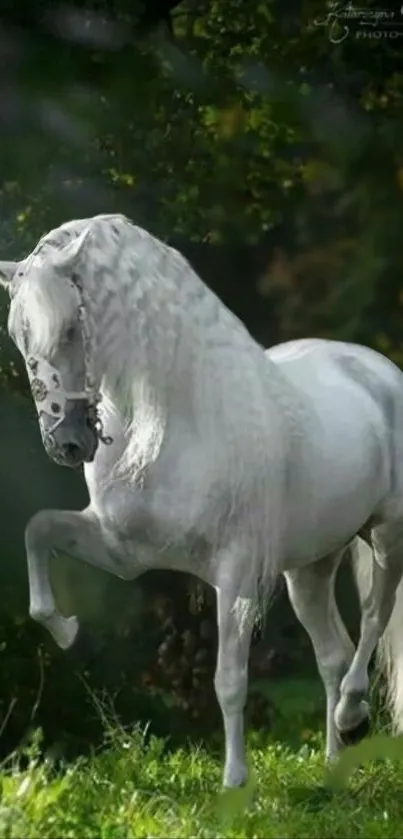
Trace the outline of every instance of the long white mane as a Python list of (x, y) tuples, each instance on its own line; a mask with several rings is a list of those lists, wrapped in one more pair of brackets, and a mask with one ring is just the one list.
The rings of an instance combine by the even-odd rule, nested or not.
[(135, 477), (143, 466), (156, 461), (167, 444), (181, 446), (180, 435), (191, 429), (194, 447), (201, 448), (198, 475), (189, 467), (188, 493), (184, 502), (189, 530), (200, 504), (200, 494), (206, 494), (204, 509), (211, 520), (206, 523), (218, 545), (234, 532), (250, 553), (251, 568), (260, 579), (275, 571), (277, 549), (283, 526), (282, 501), (290, 475), (288, 467), (304, 407), (275, 365), (267, 357), (242, 324), (202, 282), (182, 255), (122, 216), (102, 215), (62, 225), (42, 238), (25, 263), (25, 276), (15, 294), (11, 305), (10, 324), (27, 315), (37, 350), (45, 354), (57, 340), (60, 326), (76, 301), (67, 279), (79, 275), (92, 332), (95, 365), (102, 394), (119, 410), (127, 431), (127, 445), (120, 467), (127, 475)]

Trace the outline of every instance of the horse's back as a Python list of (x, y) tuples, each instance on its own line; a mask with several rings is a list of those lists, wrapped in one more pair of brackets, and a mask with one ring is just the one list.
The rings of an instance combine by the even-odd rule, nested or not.
[(320, 339), (300, 339), (277, 345), (266, 351), (267, 357), (280, 366), (282, 372), (295, 387), (309, 396), (315, 396), (332, 404), (332, 392), (341, 406), (344, 393), (350, 400), (352, 393), (360, 402), (364, 398), (372, 403), (380, 412), (383, 423), (390, 427), (396, 420), (398, 411), (402, 410), (402, 432), (403, 430), (403, 374), (396, 365), (383, 355), (367, 347), (351, 343)]
[(309, 434), (310, 463), (305, 460), (306, 496), (302, 504), (300, 492), (293, 515), (300, 520), (300, 529), (304, 529), (302, 506), (315, 496), (318, 507), (318, 521), (327, 522), (326, 531), (339, 533), (338, 520), (345, 521), (345, 534), (351, 536), (392, 497), (403, 496), (403, 376), (399, 369), (385, 357), (368, 348), (341, 342), (316, 339), (303, 339), (282, 344), (267, 350), (267, 357), (281, 368), (282, 373), (310, 405), (315, 419)]
[(399, 368), (385, 356), (370, 348), (365, 346), (347, 342), (314, 338), (304, 338), (281, 343), (266, 350), (266, 354), (272, 361), (281, 365), (282, 372), (294, 382), (301, 381), (299, 377), (304, 370), (309, 374), (315, 369), (324, 369), (325, 364), (329, 370), (329, 365), (333, 365), (356, 378), (360, 370), (365, 378), (365, 370), (371, 373), (373, 382), (375, 377), (381, 382), (403, 398), (403, 375)]

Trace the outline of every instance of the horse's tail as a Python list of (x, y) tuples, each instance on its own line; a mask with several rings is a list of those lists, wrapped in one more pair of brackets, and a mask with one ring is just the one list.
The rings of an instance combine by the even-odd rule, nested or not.
[[(392, 719), (393, 727), (397, 733), (403, 733), (403, 578), (397, 588), (395, 604), (388, 625), (378, 646), (377, 655), (377, 668), (385, 675), (387, 686), (387, 702)], [(354, 574), (361, 604), (369, 592), (372, 578), (372, 552), (370, 548), (364, 541), (357, 537), (352, 544), (351, 550)]]

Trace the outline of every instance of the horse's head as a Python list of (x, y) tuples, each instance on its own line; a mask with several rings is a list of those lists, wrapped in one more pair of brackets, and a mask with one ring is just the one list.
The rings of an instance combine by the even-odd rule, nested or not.
[(48, 454), (56, 463), (77, 468), (84, 462), (92, 462), (97, 449), (99, 436), (95, 406), (99, 400), (91, 371), (91, 336), (84, 303), (79, 275), (76, 271), (85, 236), (80, 236), (64, 249), (62, 255), (53, 249), (38, 249), (22, 263), (0, 263), (0, 283), (9, 290), (11, 301), (8, 322), (9, 333), (24, 358), (33, 398), (37, 409), (42, 440)]

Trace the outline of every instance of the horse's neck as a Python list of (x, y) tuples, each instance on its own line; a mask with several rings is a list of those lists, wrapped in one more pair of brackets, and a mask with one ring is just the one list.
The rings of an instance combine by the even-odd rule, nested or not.
[[(168, 275), (167, 283), (157, 280), (146, 283), (138, 274), (135, 283), (123, 285), (118, 294), (103, 301), (94, 293), (91, 297), (98, 310), (93, 313), (100, 344), (98, 355), (100, 369), (104, 377), (104, 386), (125, 431), (130, 428), (131, 434), (125, 436), (129, 446), (136, 435), (153, 448), (161, 427), (178, 423), (203, 438), (225, 432), (225, 409), (229, 415), (236, 415), (241, 390), (244, 403), (261, 418), (261, 424), (275, 422), (275, 415), (285, 413), (285, 419), (293, 425), (293, 414), (300, 402), (300, 396), (285, 378), (278, 365), (265, 356), (262, 348), (255, 343), (241, 322), (205, 287), (197, 279), (193, 282), (191, 269), (187, 280), (182, 278), (181, 296), (175, 284), (176, 278)], [(111, 318), (110, 306), (116, 306), (116, 318)], [(239, 375), (243, 379), (241, 388), (237, 380)]]

